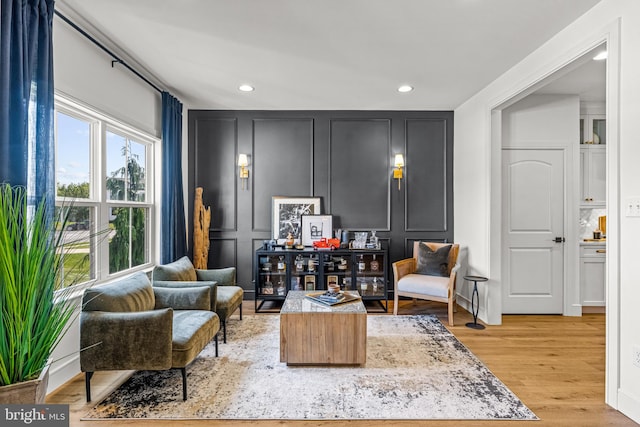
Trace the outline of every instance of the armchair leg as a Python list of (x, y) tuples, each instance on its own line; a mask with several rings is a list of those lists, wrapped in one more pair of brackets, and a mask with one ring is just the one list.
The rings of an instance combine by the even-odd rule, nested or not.
[(187, 382), (186, 367), (182, 367), (184, 368), (180, 368), (181, 370), (183, 382), (183, 401), (186, 401), (187, 399)]
[(239, 312), (240, 320), (242, 320), (242, 302), (239, 307)]
[(397, 292), (395, 292), (394, 295), (394, 303), (393, 314), (396, 315), (398, 314), (398, 310), (399, 298)]
[(226, 345), (227, 341), (226, 326), (226, 320), (222, 320), (223, 332), (223, 341)]
[(214, 338), (215, 342), (215, 357), (218, 357), (218, 333), (216, 333)]
[(454, 326), (454, 317), (453, 313), (454, 311), (454, 307), (455, 303), (454, 302), (450, 302), (448, 305), (448, 321), (450, 326)]
[(88, 402), (92, 401), (91, 400), (90, 381), (92, 377), (94, 372), (86, 372), (85, 375), (85, 381), (86, 397), (86, 401)]

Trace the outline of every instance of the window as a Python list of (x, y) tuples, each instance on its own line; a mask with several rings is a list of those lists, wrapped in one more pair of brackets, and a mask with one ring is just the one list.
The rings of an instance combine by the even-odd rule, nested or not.
[(56, 96), (55, 132), (56, 152), (56, 218), (66, 217), (67, 221), (63, 236), (63, 281), (66, 286), (106, 279), (115, 274), (143, 268), (149, 264), (153, 258), (152, 238), (153, 222), (152, 163), (154, 145), (157, 140), (117, 121), (62, 97)]

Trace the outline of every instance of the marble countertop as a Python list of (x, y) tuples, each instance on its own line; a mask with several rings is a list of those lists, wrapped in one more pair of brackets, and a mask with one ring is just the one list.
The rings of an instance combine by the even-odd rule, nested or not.
[(596, 241), (587, 241), (581, 240), (580, 242), (580, 246), (605, 246), (606, 244), (606, 240)]
[[(361, 299), (355, 300), (354, 301), (330, 306), (314, 301), (305, 297), (308, 294), (321, 292), (323, 291), (289, 291), (285, 301), (280, 312), (282, 314), (290, 313), (313, 312), (325, 312), (329, 313), (333, 312), (338, 313), (366, 313), (366, 309)], [(360, 296), (357, 291), (346, 291), (347, 293)]]

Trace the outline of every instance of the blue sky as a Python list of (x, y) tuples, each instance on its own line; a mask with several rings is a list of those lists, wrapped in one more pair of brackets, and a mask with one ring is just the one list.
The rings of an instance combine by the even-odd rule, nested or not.
[[(56, 139), (57, 143), (56, 162), (56, 178), (58, 183), (64, 184), (89, 182), (90, 172), (90, 123), (56, 111)], [(107, 132), (107, 175), (111, 175), (113, 171), (123, 166), (125, 162), (122, 151), (126, 138), (111, 132)], [(132, 143), (131, 148), (132, 153), (139, 156), (141, 162), (145, 160), (144, 144)], [(95, 149), (100, 149), (96, 145)]]

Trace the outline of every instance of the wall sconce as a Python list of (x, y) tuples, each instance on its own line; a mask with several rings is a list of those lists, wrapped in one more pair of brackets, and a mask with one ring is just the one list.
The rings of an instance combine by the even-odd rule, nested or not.
[(398, 180), (398, 190), (402, 189), (401, 188), (400, 183), (401, 185), (401, 180), (403, 177), (403, 175), (404, 159), (402, 154), (396, 154), (395, 157), (393, 174), (393, 178)]
[(239, 176), (242, 182), (242, 187), (243, 191), (245, 188), (245, 184), (248, 179), (249, 175), (249, 171), (247, 167), (249, 163), (248, 160), (248, 155), (246, 154), (239, 154), (238, 159), (238, 165), (240, 168)]

